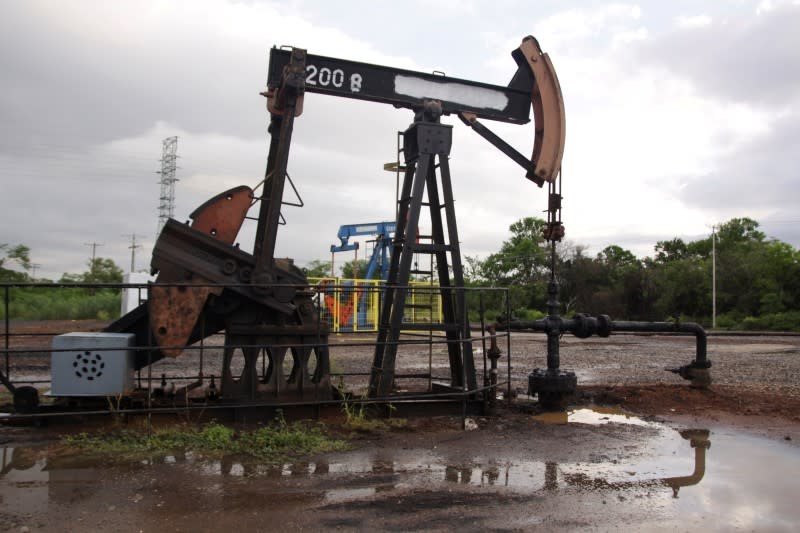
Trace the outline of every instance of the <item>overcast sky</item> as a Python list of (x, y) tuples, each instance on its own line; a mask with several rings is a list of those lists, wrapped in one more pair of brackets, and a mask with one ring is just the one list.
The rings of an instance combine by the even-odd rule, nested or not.
[[(654, 242), (678, 236), (691, 240), (708, 234), (712, 224), (743, 216), (758, 219), (767, 235), (800, 247), (800, 178), (797, 167), (800, 135), (800, 3), (788, 1), (651, 1), (624, 3), (496, 0), (492, 2), (462, 0), (341, 2), (319, 1), (96, 1), (54, 2), (0, 0), (0, 243), (29, 245), (39, 278), (86, 270), (92, 242), (100, 243), (97, 253), (129, 269), (129, 235), (135, 233), (145, 246), (137, 252), (136, 269), (146, 269), (157, 229), (161, 143), (166, 136), (179, 136), (175, 214), (181, 220), (210, 196), (240, 184), (255, 186), (262, 178), (266, 162), (268, 113), (259, 92), (265, 89), (269, 47), (294, 44), (312, 53), (424, 71), (440, 70), (452, 76), (505, 86), (517, 68), (510, 54), (525, 35), (534, 34), (551, 58), (561, 82), (567, 115), (567, 139), (563, 168), (564, 220), (568, 240), (597, 253), (608, 244), (619, 244), (641, 257), (652, 254)], [(310, 93), (295, 127), (289, 170), (306, 207), (284, 209), (288, 225), (280, 229), (276, 252), (303, 265), (314, 259), (327, 260), (339, 225), (394, 219), (394, 176), (382, 170), (383, 163), (395, 159), (396, 134), (412, 121), (411, 111)], [(543, 216), (547, 193), (525, 179), (523, 171), (453, 117), (443, 118), (455, 127), (451, 166), (463, 254), (483, 256), (498, 250), (512, 222), (526, 216)], [(488, 124), (523, 153), (530, 153), (534, 126)], [(239, 235), (243, 249), (252, 247), (253, 225)]]

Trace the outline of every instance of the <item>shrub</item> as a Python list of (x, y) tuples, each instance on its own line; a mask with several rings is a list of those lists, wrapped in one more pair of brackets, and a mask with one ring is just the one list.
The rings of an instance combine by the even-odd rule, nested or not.
[[(25, 320), (49, 320), (60, 319), (71, 320), (92, 319), (109, 320), (119, 317), (121, 297), (119, 291), (111, 289), (98, 289), (93, 291), (85, 288), (54, 288), (43, 285), (30, 288), (12, 288), (9, 292), (9, 318)], [(5, 318), (5, 307), (0, 304), (0, 318)]]

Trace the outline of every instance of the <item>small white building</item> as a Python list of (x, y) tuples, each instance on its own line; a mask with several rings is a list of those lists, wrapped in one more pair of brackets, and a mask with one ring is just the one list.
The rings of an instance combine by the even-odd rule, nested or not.
[[(136, 308), (147, 299), (147, 287), (141, 288), (127, 288), (122, 291), (120, 316), (123, 316)], [(124, 274), (123, 283), (128, 284), (145, 284), (155, 279), (146, 272), (133, 272)]]

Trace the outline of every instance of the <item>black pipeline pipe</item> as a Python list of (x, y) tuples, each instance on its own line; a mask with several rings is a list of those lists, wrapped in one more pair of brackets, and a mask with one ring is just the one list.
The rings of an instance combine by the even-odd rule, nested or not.
[[(700, 324), (689, 322), (655, 322), (613, 321), (607, 314), (594, 317), (584, 314), (576, 314), (571, 320), (552, 314), (545, 319), (524, 321), (517, 320), (506, 323), (495, 324), (497, 330), (510, 330), (514, 331), (529, 330), (545, 332), (548, 337), (548, 370), (555, 370), (559, 369), (558, 334), (567, 331), (580, 338), (587, 338), (595, 334), (602, 337), (607, 337), (614, 332), (685, 333), (694, 335), (696, 340), (696, 357), (690, 364), (674, 369), (667, 369), (691, 381), (693, 386), (706, 387), (710, 384), (709, 370), (711, 363), (707, 357), (707, 334)], [(557, 344), (553, 351), (552, 340)]]
[(710, 364), (707, 358), (707, 336), (705, 331), (699, 324), (691, 322), (646, 322), (624, 321), (611, 321), (611, 327), (612, 331), (628, 332), (673, 332), (690, 333), (694, 335), (696, 340), (696, 356), (694, 362), (698, 365), (709, 365), (701, 368), (709, 368)]

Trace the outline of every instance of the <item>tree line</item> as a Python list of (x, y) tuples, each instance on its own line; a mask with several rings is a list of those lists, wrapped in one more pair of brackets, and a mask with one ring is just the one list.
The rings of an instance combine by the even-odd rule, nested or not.
[[(594, 256), (589, 255), (585, 246), (559, 242), (555, 262), (562, 312), (566, 315), (576, 312), (611, 315), (615, 319), (638, 320), (691, 320), (710, 327), (712, 323), (712, 265), (716, 262), (716, 322), (718, 328), (731, 329), (800, 330), (800, 252), (787, 243), (765, 237), (757, 221), (747, 218), (734, 218), (719, 226), (714, 235), (690, 242), (677, 238), (656, 242), (653, 257), (639, 258), (619, 245), (609, 245)], [(486, 285), (509, 287), (512, 310), (523, 318), (544, 316), (547, 285), (550, 275), (550, 248), (543, 236), (545, 221), (529, 216), (510, 225), (511, 238), (503, 242), (500, 250), (484, 259), (468, 257), (464, 260), (470, 286)]]
[[(110, 320), (119, 316), (121, 295), (118, 289), (84, 287), (77, 284), (91, 284), (122, 283), (123, 271), (111, 259), (99, 257), (88, 260), (87, 270), (81, 273), (64, 273), (56, 283), (63, 284), (76, 284), (74, 288), (52, 288), (53, 280), (41, 278), (35, 280), (31, 274), (32, 266), (30, 258), (30, 248), (21, 244), (16, 245), (0, 244), (0, 283), (35, 284), (27, 287), (13, 287), (8, 289), (9, 299), (8, 315), (10, 319), (36, 320), (61, 319), (65, 320), (90, 319)], [(0, 307), (0, 318), (4, 319), (6, 314), (4, 302)]]
[[(681, 320), (698, 322), (707, 327), (712, 326), (712, 265), (716, 263), (716, 324), (719, 329), (800, 330), (800, 251), (781, 241), (766, 238), (757, 221), (747, 218), (734, 218), (720, 225), (712, 236), (688, 242), (678, 238), (656, 242), (653, 257), (638, 258), (630, 251), (612, 243), (594, 256), (587, 253), (587, 247), (566, 242), (558, 244), (555, 260), (556, 278), (560, 285), (561, 312), (566, 316), (578, 312), (609, 315), (618, 320)], [(502, 243), (498, 251), (483, 259), (467, 256), (464, 261), (466, 283), (471, 286), (507, 287), (511, 312), (519, 318), (539, 318), (544, 316), (551, 262), (550, 245), (544, 238), (545, 220), (529, 216), (509, 226), (510, 238)], [(10, 313), (11, 318), (33, 319), (40, 318), (115, 318), (119, 312), (119, 290), (91, 289), (46, 290), (14, 288)], [(27, 246), (0, 244), (0, 282), (32, 282), (30, 252)], [(87, 270), (80, 274), (64, 274), (58, 283), (118, 283), (122, 281), (122, 271), (111, 259), (97, 258), (89, 261)], [(362, 277), (366, 261), (344, 263), (345, 277)], [(316, 260), (307, 271), (309, 276), (328, 276), (330, 263)], [(485, 307), (499, 313), (506, 307), (498, 292), (484, 300)], [(471, 292), (469, 304), (473, 314), (477, 308), (477, 295)], [(44, 287), (51, 280), (38, 280)], [(4, 308), (0, 305), (0, 317), (4, 317)]]

